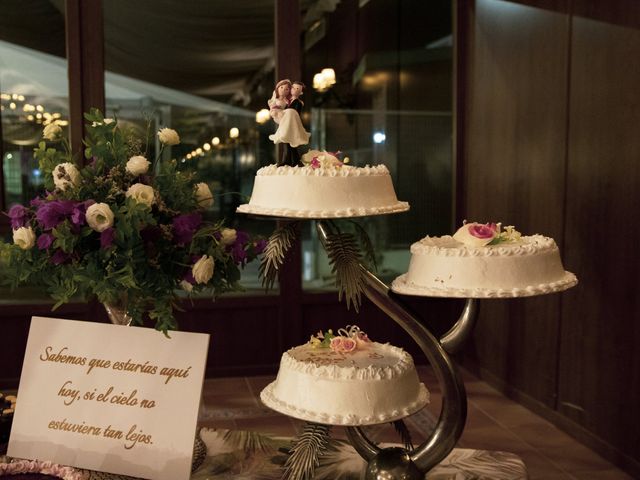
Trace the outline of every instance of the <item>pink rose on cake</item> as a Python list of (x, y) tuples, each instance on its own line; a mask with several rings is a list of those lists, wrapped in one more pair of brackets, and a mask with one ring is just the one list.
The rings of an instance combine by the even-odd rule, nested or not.
[(485, 246), (492, 242), (495, 238), (499, 236), (499, 225), (495, 223), (488, 223), (484, 224), (474, 222), (470, 223), (467, 223), (458, 229), (452, 237), (459, 242), (469, 246), (480, 247)]
[(489, 245), (494, 245), (505, 242), (515, 242), (519, 240), (522, 235), (512, 226), (505, 227), (504, 231), (501, 231), (501, 223), (487, 223), (483, 224), (475, 222), (466, 223), (455, 232), (453, 238), (459, 242), (472, 247), (481, 247)]
[(349, 162), (348, 157), (344, 157), (341, 161), (342, 153), (341, 151), (331, 152), (316, 150), (310, 150), (302, 156), (301, 161), (305, 166), (309, 166), (314, 169), (321, 168), (327, 168), (340, 167)]
[(337, 336), (332, 339), (330, 345), (331, 350), (337, 353), (348, 353), (352, 352), (357, 349), (357, 345), (355, 339), (349, 337)]

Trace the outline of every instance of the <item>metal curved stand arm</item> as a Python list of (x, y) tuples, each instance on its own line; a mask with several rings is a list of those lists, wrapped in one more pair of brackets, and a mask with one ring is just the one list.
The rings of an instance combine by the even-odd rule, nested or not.
[[(463, 430), (466, 419), (467, 406), (464, 385), (454, 365), (438, 341), (425, 327), (390, 296), (388, 287), (361, 265), (365, 278), (364, 293), (374, 304), (389, 316), (411, 336), (426, 356), (433, 369), (442, 390), (442, 407), (439, 419), (433, 432), (427, 441), (409, 453), (410, 458), (421, 472), (426, 473), (446, 457), (454, 447)], [(347, 430), (354, 447), (363, 458), (369, 462), (382, 450), (368, 440), (360, 428), (350, 426)], [(317, 224), (317, 230), (322, 243), (326, 246), (327, 235), (331, 232), (330, 226), (320, 220)]]
[(446, 352), (452, 354), (458, 352), (471, 335), (476, 323), (478, 304), (478, 299), (467, 298), (463, 311), (457, 321), (448, 332), (445, 333), (440, 339), (440, 343)]

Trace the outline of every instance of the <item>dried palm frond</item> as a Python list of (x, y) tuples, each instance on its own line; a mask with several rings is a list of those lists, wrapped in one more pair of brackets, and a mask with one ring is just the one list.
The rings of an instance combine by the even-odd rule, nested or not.
[(309, 480), (313, 478), (315, 469), (319, 464), (319, 459), (326, 449), (330, 439), (330, 432), (331, 426), (307, 422), (301, 435), (291, 448), (290, 455), (285, 464), (282, 480)]
[(267, 292), (272, 288), (278, 276), (278, 272), (284, 261), (287, 252), (298, 237), (298, 222), (289, 222), (276, 229), (269, 238), (261, 260), (261, 264), (259, 270), (259, 275), (262, 279), (262, 284)]
[(342, 233), (331, 233), (327, 234), (326, 248), (329, 258), (329, 262), (332, 267), (332, 271), (336, 276), (336, 285), (338, 289), (339, 302), (344, 294), (347, 305), (348, 309), (352, 302), (357, 313), (361, 304), (361, 294), (363, 293), (364, 279), (364, 270), (360, 267), (361, 259), (359, 247), (354, 235), (350, 233)]
[(361, 226), (358, 222), (352, 221), (351, 222), (354, 226), (359, 239), (360, 244), (364, 251), (364, 257), (368, 264), (377, 272), (377, 264), (375, 254), (375, 249), (371, 240), (365, 228)]
[(411, 434), (403, 420), (399, 419), (392, 422), (393, 425), (396, 431), (400, 436), (402, 442), (405, 449), (410, 452), (413, 450), (413, 445), (412, 441)]

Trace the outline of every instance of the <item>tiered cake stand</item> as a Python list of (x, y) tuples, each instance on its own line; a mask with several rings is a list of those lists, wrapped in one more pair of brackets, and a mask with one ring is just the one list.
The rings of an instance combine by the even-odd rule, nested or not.
[[(355, 449), (368, 462), (365, 476), (365, 480), (414, 480), (423, 479), (425, 474), (446, 458), (455, 446), (463, 431), (467, 412), (467, 401), (465, 389), (459, 373), (448, 355), (459, 351), (474, 329), (478, 298), (486, 298), (486, 293), (476, 298), (467, 298), (463, 311), (453, 327), (439, 339), (435, 338), (403, 305), (401, 298), (393, 292), (373, 274), (360, 264), (364, 279), (364, 293), (372, 302), (392, 319), (412, 337), (427, 358), (433, 369), (442, 392), (442, 403), (440, 415), (434, 430), (426, 441), (413, 450), (397, 447), (381, 449), (369, 439), (360, 427), (347, 427), (348, 436)], [(328, 237), (334, 233), (329, 222), (317, 218), (316, 229), (321, 242), (326, 250)], [(459, 295), (442, 293), (436, 296), (460, 298)], [(434, 296), (416, 292), (411, 295)], [(516, 294), (510, 297), (520, 296)]]

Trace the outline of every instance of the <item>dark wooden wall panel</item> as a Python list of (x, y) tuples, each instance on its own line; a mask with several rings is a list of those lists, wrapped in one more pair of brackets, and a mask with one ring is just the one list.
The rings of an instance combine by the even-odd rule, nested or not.
[[(464, 131), (463, 188), (467, 199), (462, 215), (470, 221), (499, 221), (514, 225), (525, 234), (544, 233), (562, 243), (566, 137), (566, 109), (568, 24), (564, 15), (531, 7), (494, 0), (478, 0), (469, 18), (468, 72)], [(479, 368), (488, 370), (512, 386), (551, 407), (555, 404), (557, 347), (559, 324), (558, 296), (531, 299), (483, 301), (475, 341), (475, 355)]]
[[(559, 411), (586, 427), (627, 455), (640, 459), (640, 414), (638, 408), (640, 397), (640, 303), (637, 299), (640, 285), (638, 243), (640, 236), (640, 139), (640, 16), (636, 20), (635, 28), (601, 21), (573, 16), (572, 28), (571, 72), (569, 126), (569, 149), (565, 262), (576, 269), (581, 282), (572, 294), (563, 297), (563, 320), (560, 348)], [(626, 17), (624, 5), (632, 2), (611, 2), (612, 12)]]

